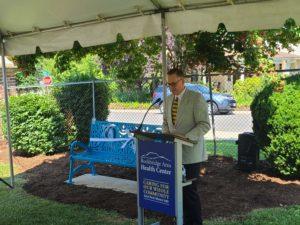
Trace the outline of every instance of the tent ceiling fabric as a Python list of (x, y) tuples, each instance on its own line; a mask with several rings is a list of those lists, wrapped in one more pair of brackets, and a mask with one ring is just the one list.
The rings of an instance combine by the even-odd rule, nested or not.
[(172, 33), (177, 34), (193, 33), (200, 30), (215, 31), (219, 23), (224, 23), (229, 31), (280, 28), (287, 18), (294, 18), (298, 24), (300, 20), (300, 7), (299, 0), (125, 0), (88, 0), (84, 1), (78, 0), (28, 0), (24, 1), (16, 0), (0, 0), (0, 29), (6, 40), (7, 55), (18, 55), (35, 53), (37, 45), (44, 52), (63, 50), (72, 48), (74, 41), (78, 41), (84, 47), (114, 42), (117, 34), (121, 33), (126, 40), (158, 35), (161, 35), (161, 9), (166, 12), (166, 24)]

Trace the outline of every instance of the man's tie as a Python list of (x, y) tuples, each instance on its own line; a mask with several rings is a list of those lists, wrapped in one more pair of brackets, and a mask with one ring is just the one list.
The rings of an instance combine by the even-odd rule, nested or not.
[(176, 122), (177, 113), (178, 109), (178, 97), (175, 97), (173, 101), (172, 108), (172, 122), (174, 126)]

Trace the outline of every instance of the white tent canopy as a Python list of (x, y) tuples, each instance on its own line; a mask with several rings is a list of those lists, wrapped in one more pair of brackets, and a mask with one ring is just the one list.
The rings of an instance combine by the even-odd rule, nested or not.
[(121, 33), (126, 40), (134, 39), (151, 36), (161, 35), (161, 11), (165, 12), (166, 25), (173, 34), (181, 34), (192, 33), (200, 30), (211, 31), (216, 31), (219, 23), (224, 23), (229, 31), (240, 31), (258, 29), (270, 29), (282, 27), (286, 19), (294, 18), (298, 24), (300, 20), (300, 9), (299, 0), (85, 0), (28, 0), (24, 1), (18, 0), (0, 0), (0, 30), (6, 40), (6, 55), (19, 55), (35, 53), (37, 45), (44, 52), (64, 50), (72, 48), (74, 41), (79, 41), (83, 47), (98, 45), (114, 42), (117, 34)]

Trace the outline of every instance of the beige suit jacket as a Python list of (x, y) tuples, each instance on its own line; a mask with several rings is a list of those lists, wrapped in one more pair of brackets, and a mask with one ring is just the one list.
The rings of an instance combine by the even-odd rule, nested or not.
[(166, 110), (165, 108), (166, 117), (163, 123), (163, 133), (177, 134), (182, 135), (189, 139), (198, 142), (192, 148), (187, 146), (183, 146), (183, 164), (190, 164), (200, 162), (207, 160), (207, 154), (205, 150), (204, 141), (204, 136), (210, 129), (210, 123), (208, 113), (208, 109), (206, 101), (200, 93), (196, 92), (186, 89), (186, 90), (179, 104), (176, 122), (173, 126), (171, 112), (172, 108), (172, 104), (174, 96), (173, 94), (166, 98)]

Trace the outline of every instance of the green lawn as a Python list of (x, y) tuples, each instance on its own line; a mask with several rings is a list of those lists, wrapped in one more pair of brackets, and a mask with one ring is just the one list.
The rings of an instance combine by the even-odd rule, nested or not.
[(300, 223), (300, 205), (296, 205), (296, 206), (285, 207), (279, 208), (263, 209), (259, 210), (254, 210), (250, 213), (245, 216), (245, 218), (237, 220), (221, 220), (223, 219), (212, 221), (208, 221), (204, 224), (207, 225), (299, 225)]
[[(8, 189), (4, 184), (0, 183), (0, 224), (7, 225), (66, 225), (94, 225), (98, 224), (105, 225), (119, 224), (118, 225), (134, 224), (134, 221), (126, 218), (114, 212), (110, 212), (86, 207), (79, 205), (72, 205), (64, 204), (39, 198), (26, 193), (22, 188), (22, 184), (26, 181), (17, 174), (16, 183), (16, 188), (13, 190)], [(6, 165), (0, 164), (0, 173), (2, 176), (6, 173), (8, 176), (8, 166)]]
[(101, 224), (105, 225), (120, 224), (133, 224), (133, 221), (123, 217), (114, 212), (109, 212), (85, 207), (78, 205), (68, 205), (46, 200), (31, 196), (23, 191), (19, 183), (15, 190), (8, 190), (2, 186), (0, 189), (0, 224), (11, 225), (37, 225), (41, 224), (46, 225), (90, 225)]
[[(218, 140), (216, 141), (217, 147), (217, 155), (225, 156), (230, 157), (237, 159), (237, 146), (235, 143), (235, 141), (228, 140)], [(206, 140), (205, 143), (206, 149), (209, 155), (214, 155), (214, 142), (211, 140)]]
[[(238, 155), (237, 143), (236, 145), (234, 140), (217, 140), (217, 155), (223, 156), (232, 157), (235, 159), (237, 159)], [(209, 155), (214, 155), (214, 142), (211, 140), (206, 140), (205, 143), (206, 149)], [(260, 158), (261, 160), (265, 159), (263, 154), (264, 153), (260, 152)]]
[[(114, 212), (110, 212), (102, 210), (90, 208), (79, 205), (72, 205), (64, 204), (39, 198), (28, 194), (22, 189), (22, 185), (25, 181), (18, 175), (16, 179), (16, 187), (14, 190), (10, 190), (0, 182), (0, 224), (7, 225), (72, 225), (93, 225), (97, 224), (106, 225), (116, 225), (135, 224), (135, 220), (128, 219)], [(300, 217), (300, 205), (283, 208), (275, 208), (271, 209), (255, 210), (239, 219), (226, 220), (220, 219), (205, 221), (205, 225), (273, 225), (299, 225)], [(0, 175), (7, 177), (9, 171), (8, 166), (0, 163)], [(155, 221), (152, 219), (147, 221), (147, 224), (151, 224)]]
[(5, 177), (9, 175), (9, 166), (10, 165), (6, 164), (0, 162), (0, 176), (1, 178)]

